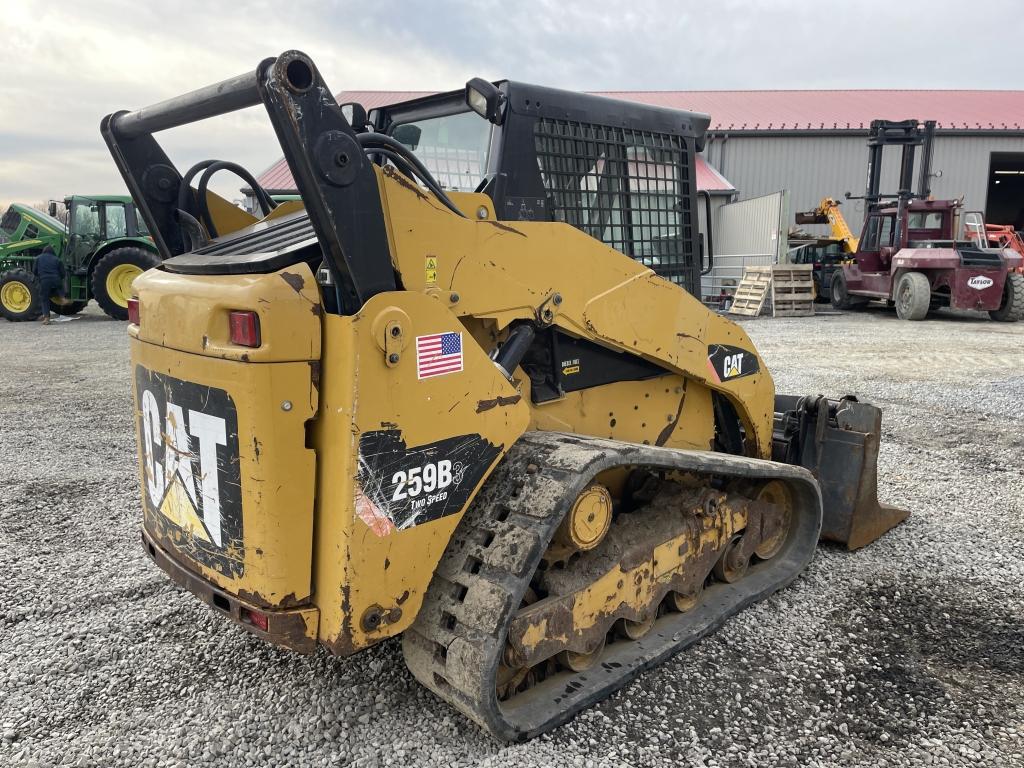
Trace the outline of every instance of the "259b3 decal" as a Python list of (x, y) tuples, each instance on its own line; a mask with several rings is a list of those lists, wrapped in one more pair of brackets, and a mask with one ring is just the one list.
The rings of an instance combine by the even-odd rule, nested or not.
[(226, 391), (185, 381), (137, 366), (136, 373), (140, 456), (144, 475), (143, 498), (147, 528), (160, 539), (171, 543), (189, 557), (227, 576), (236, 577), (243, 573), (243, 543), (237, 414), (234, 403)]
[(464, 507), (470, 495), (501, 450), (479, 434), (461, 435), (408, 449), (399, 429), (365, 432), (360, 438), (356, 513), (378, 535), (384, 535), (434, 520), (459, 511)]

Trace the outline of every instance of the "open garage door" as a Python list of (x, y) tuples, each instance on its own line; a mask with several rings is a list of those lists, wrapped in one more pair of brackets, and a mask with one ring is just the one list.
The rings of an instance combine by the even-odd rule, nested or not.
[(1011, 224), (1018, 230), (1024, 230), (1024, 153), (993, 152), (990, 156), (990, 164), (985, 214), (986, 221), (995, 224)]

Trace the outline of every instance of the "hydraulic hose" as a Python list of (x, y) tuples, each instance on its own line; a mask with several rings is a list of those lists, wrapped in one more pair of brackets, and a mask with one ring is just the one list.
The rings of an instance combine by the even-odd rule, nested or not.
[(429, 171), (415, 155), (405, 146), (392, 137), (378, 133), (357, 134), (359, 142), (367, 152), (377, 152), (386, 156), (394, 162), (394, 155), (398, 155), (406, 163), (407, 169), (400, 169), (405, 174), (418, 179), (448, 208), (455, 214), (465, 218), (465, 216), (450, 199)]

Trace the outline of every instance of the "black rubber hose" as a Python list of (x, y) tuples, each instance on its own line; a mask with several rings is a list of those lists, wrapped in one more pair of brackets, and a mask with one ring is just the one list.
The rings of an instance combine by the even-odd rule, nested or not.
[(189, 207), (188, 202), (188, 195), (191, 190), (191, 183), (194, 177), (201, 171), (218, 161), (211, 159), (198, 162), (189, 169), (183, 177), (178, 192), (178, 201), (177, 208), (180, 210), (185, 210)]
[[(379, 147), (371, 150), (392, 161), (398, 170), (415, 182), (419, 178), (419, 174), (409, 165), (404, 157), (392, 152), (389, 148)], [(436, 184), (433, 180), (420, 179), (430, 192), (434, 194), (442, 203), (454, 213), (465, 218), (463, 214)]]
[(389, 149), (391, 153), (399, 155), (414, 170), (414, 176), (419, 178), (430, 191), (441, 200), (443, 204), (459, 216), (465, 218), (465, 216), (450, 199), (429, 171), (415, 155), (405, 146), (392, 137), (379, 133), (367, 133), (357, 135), (358, 140), (364, 149), (378, 151), (384, 155)]
[(216, 161), (208, 165), (200, 178), (197, 189), (198, 204), (203, 218), (212, 237), (217, 237), (218, 234), (210, 213), (206, 196), (207, 188), (210, 180), (215, 173), (221, 170), (228, 170), (240, 178), (250, 186), (259, 205), (263, 216), (269, 215), (276, 205), (248, 171), (238, 164), (227, 161)]
[(183, 209), (179, 208), (176, 212), (179, 220), (179, 226), (182, 231), (189, 240), (189, 251), (193, 251), (206, 245), (209, 241), (207, 234), (199, 220), (194, 217)]
[(183, 177), (178, 192), (178, 210), (185, 210), (189, 209), (188, 200), (192, 181), (200, 171), (204, 171), (205, 184), (201, 179), (200, 184), (202, 191), (197, 200), (200, 209), (200, 213), (211, 235), (216, 238), (216, 229), (209, 214), (205, 193), (210, 178), (216, 170), (225, 169), (232, 171), (250, 185), (262, 212), (266, 215), (275, 208), (276, 204), (246, 169), (234, 163), (209, 159), (194, 164)]

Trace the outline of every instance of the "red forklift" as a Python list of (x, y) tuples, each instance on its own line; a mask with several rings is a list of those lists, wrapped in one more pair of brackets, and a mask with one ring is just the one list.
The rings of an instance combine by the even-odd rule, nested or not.
[[(940, 307), (985, 311), (996, 321), (1014, 322), (1024, 317), (1024, 275), (1019, 274), (1024, 258), (1012, 249), (991, 246), (981, 212), (962, 212), (962, 200), (932, 200), (930, 193), (931, 166), (935, 121), (872, 121), (868, 140), (869, 158), (866, 195), (856, 198), (847, 193), (847, 199), (865, 199), (865, 222), (856, 252), (837, 270), (831, 282), (831, 301), (836, 309), (860, 309), (874, 299), (887, 302), (903, 320), (919, 320)], [(895, 194), (880, 194), (883, 151), (889, 145), (902, 146), (899, 187)], [(923, 147), (917, 192), (911, 190), (917, 147)]]

